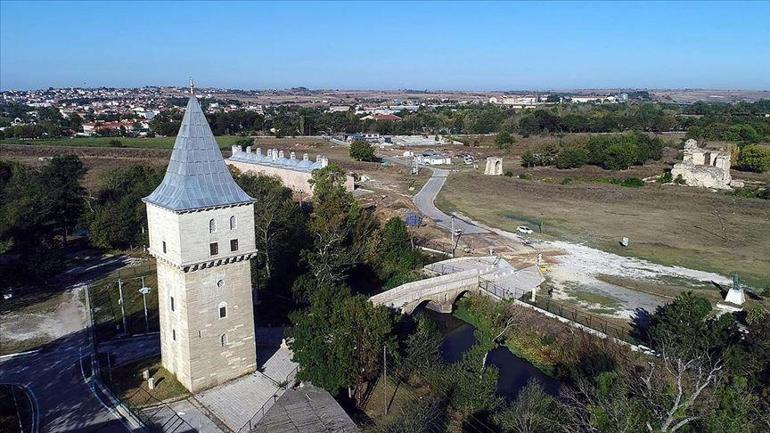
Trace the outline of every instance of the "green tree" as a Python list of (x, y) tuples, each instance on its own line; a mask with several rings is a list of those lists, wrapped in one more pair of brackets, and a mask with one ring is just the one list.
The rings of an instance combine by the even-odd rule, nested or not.
[(691, 292), (686, 292), (675, 299), (670, 303), (658, 307), (650, 319), (648, 335), (653, 348), (659, 348), (664, 347), (676, 356), (686, 359), (705, 352), (717, 354), (722, 354), (729, 346), (738, 341), (736, 325), (731, 315), (724, 315), (718, 318), (709, 317), (712, 310), (711, 303), (706, 299)]
[(358, 161), (366, 161), (371, 162), (376, 161), (375, 152), (374, 147), (366, 141), (355, 140), (350, 145), (350, 157)]
[(44, 191), (45, 196), (43, 213), (49, 216), (60, 230), (64, 244), (66, 245), (68, 234), (80, 217), (84, 206), (85, 189), (81, 186), (80, 182), (87, 171), (78, 157), (70, 155), (71, 156), (57, 156), (51, 159), (50, 163), (43, 167), (37, 180), (42, 191)]
[(748, 145), (741, 149), (737, 159), (737, 165), (741, 170), (752, 171), (761, 173), (770, 170), (770, 146), (756, 145)]
[(353, 197), (344, 187), (345, 175), (341, 169), (334, 165), (313, 171), (311, 182), (313, 186), (313, 210), (310, 221), (310, 231), (313, 237), (312, 247), (304, 251), (303, 255), (317, 284), (339, 284), (345, 280), (351, 267), (361, 262), (369, 246), (368, 242), (376, 227), (376, 223), (370, 214), (363, 211)]
[(504, 131), (497, 134), (495, 138), (495, 145), (500, 149), (508, 149), (514, 140), (510, 133), (506, 131)]
[(142, 198), (147, 196), (159, 185), (163, 178), (163, 170), (137, 165), (107, 171), (102, 179), (104, 186), (98, 193), (95, 201), (92, 205), (93, 210), (89, 225), (91, 242), (96, 246), (107, 249), (123, 249), (137, 246), (146, 241), (147, 230), (146, 210)]
[(495, 414), (495, 420), (505, 433), (554, 433), (562, 431), (559, 418), (559, 406), (556, 400), (549, 396), (536, 381), (530, 380), (517, 396), (514, 402)]
[(334, 394), (345, 388), (355, 386), (355, 395), (358, 400), (363, 397), (364, 383), (375, 378), (380, 368), (384, 344), (392, 344), (390, 337), (393, 325), (393, 319), (386, 307), (374, 306), (366, 298), (359, 296), (351, 296), (348, 289), (343, 287), (325, 286), (313, 293), (309, 308), (290, 314), (292, 325), (286, 334), (293, 339), (291, 345), (294, 355), (293, 359), (301, 365), (298, 378), (308, 380)]
[(571, 146), (561, 150), (556, 158), (556, 166), (561, 169), (578, 168), (585, 164), (588, 158), (588, 154), (583, 148)]
[(428, 371), (441, 363), (441, 354), (440, 349), (443, 342), (443, 338), (435, 322), (425, 315), (419, 315), (416, 319), (416, 329), (406, 340), (406, 346), (404, 355), (401, 359), (399, 369), (399, 375), (403, 380), (407, 380), (413, 374), (418, 374), (425, 375)]
[(386, 288), (391, 288), (418, 278), (415, 271), (423, 266), (424, 258), (422, 254), (413, 247), (410, 236), (404, 223), (399, 217), (393, 217), (388, 220), (379, 234), (379, 242), (375, 252), (374, 262), (378, 275)]

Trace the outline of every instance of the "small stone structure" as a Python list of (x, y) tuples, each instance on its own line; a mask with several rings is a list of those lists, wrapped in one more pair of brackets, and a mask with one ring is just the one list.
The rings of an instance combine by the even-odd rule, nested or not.
[(487, 157), (486, 160), (486, 165), (484, 175), (502, 175), (503, 173), (502, 165), (503, 159), (500, 157)]
[[(312, 186), (309, 181), (312, 177), (312, 171), (326, 167), (329, 159), (321, 155), (317, 155), (315, 161), (311, 161), (306, 153), (302, 155), (302, 159), (297, 159), (295, 152), (290, 152), (287, 159), (283, 150), (268, 149), (266, 155), (262, 154), (262, 149), (258, 147), (254, 153), (250, 145), (244, 150), (239, 145), (233, 145), (231, 157), (226, 160), (227, 164), (235, 167), (245, 173), (256, 173), (280, 178), (285, 186), (295, 191), (307, 194), (312, 194)], [(345, 189), (351, 192), (354, 188), (354, 180), (352, 176), (346, 174)]]
[(721, 189), (730, 189), (731, 177), (730, 173), (731, 157), (730, 152), (708, 150), (703, 148), (698, 147), (697, 140), (690, 139), (685, 142), (683, 160), (681, 163), (675, 164), (671, 172), (673, 178), (675, 179), (680, 175), (687, 185), (710, 188)]

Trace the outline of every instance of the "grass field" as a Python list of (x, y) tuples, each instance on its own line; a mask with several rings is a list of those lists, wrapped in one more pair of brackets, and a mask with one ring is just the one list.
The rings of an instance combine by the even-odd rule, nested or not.
[[(111, 387), (121, 400), (134, 407), (157, 403), (158, 401), (185, 396), (189, 394), (182, 384), (177, 381), (173, 375), (162, 367), (159, 358), (150, 358), (113, 368)], [(142, 373), (145, 369), (149, 369), (150, 375), (156, 381), (154, 390), (149, 390), (146, 380), (142, 380)], [(155, 400), (148, 398), (148, 394), (152, 396)], [(141, 389), (147, 392), (139, 391)]]
[[(451, 175), (437, 200), (437, 205), (445, 211), (457, 210), (484, 223), (513, 232), (517, 225), (544, 220), (545, 238), (582, 242), (612, 253), (634, 256), (667, 265), (678, 265), (728, 275), (736, 271), (751, 287), (770, 289), (770, 202), (759, 199), (748, 199), (701, 189), (672, 186), (650, 185), (639, 188), (627, 188), (590, 182), (575, 182), (568, 185), (503, 177), (484, 176), (476, 173), (466, 172)], [(624, 235), (632, 240), (629, 248), (623, 248), (617, 243)]]

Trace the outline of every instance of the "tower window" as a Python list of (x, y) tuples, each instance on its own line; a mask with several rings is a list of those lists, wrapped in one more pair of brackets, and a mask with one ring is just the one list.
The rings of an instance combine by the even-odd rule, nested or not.
[(226, 317), (227, 315), (227, 305), (225, 302), (221, 302), (223, 303), (220, 303), (218, 308), (219, 312), (219, 318), (221, 319)]
[(230, 245), (231, 251), (237, 251), (238, 249), (238, 239), (233, 239), (231, 240), (230, 241)]
[(175, 307), (174, 296), (170, 297), (170, 309), (172, 312), (175, 311)]
[(162, 241), (162, 249), (163, 253), (167, 253), (167, 249), (166, 242), (164, 241)]
[(220, 337), (221, 348), (222, 347), (226, 347), (228, 343), (227, 338), (227, 334), (222, 334)]
[(215, 241), (214, 243), (210, 243), (210, 255), (214, 256), (218, 254), (218, 245)]
[(174, 329), (172, 329), (172, 340), (176, 341), (176, 334)]
[(231, 230), (235, 229), (237, 225), (237, 221), (235, 216), (231, 216), (229, 221)]
[(216, 232), (216, 223), (215, 219), (211, 219), (209, 222), (209, 232), (212, 233)]

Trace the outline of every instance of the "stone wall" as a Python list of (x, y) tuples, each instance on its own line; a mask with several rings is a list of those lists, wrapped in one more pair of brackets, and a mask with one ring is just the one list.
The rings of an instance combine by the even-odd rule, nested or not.
[[(197, 392), (252, 372), (256, 370), (256, 356), (250, 271), (250, 261), (245, 260), (185, 273), (172, 265), (158, 261), (159, 304), (162, 363), (190, 392)], [(226, 306), (226, 317), (220, 319), (219, 306)], [(171, 297), (174, 297), (174, 311), (171, 310)]]
[(729, 152), (709, 150), (698, 147), (697, 142), (692, 139), (688, 139), (684, 146), (682, 162), (674, 165), (671, 172), (673, 178), (675, 179), (681, 176), (687, 185), (701, 187), (720, 189), (729, 189), (732, 180), (730, 174), (731, 156)]
[[(248, 259), (256, 252), (254, 229), (253, 204), (240, 205), (181, 213), (176, 213), (148, 203), (147, 207), (150, 241), (150, 252), (157, 258), (159, 309), (162, 364), (192, 393), (255, 371), (256, 361), (250, 263)], [(218, 254), (211, 256), (209, 244), (214, 242), (218, 243)], [(231, 251), (231, 239), (238, 239), (238, 250)], [(226, 317), (219, 318), (219, 306), (226, 307)], [(210, 230), (210, 220), (214, 220), (215, 230)], [(233, 228), (230, 218), (235, 216)], [(162, 251), (165, 240), (166, 252)]]
[(499, 157), (487, 157), (486, 160), (486, 165), (484, 175), (502, 175), (503, 173), (502, 165), (503, 159)]
[[(243, 173), (248, 173), (278, 177), (285, 186), (297, 192), (308, 195), (312, 195), (312, 186), (309, 182), (312, 177), (311, 172), (307, 172), (278, 167), (274, 167), (266, 165), (249, 163), (227, 159), (226, 163), (236, 168)], [(346, 175), (345, 187), (347, 191), (353, 191), (354, 187), (354, 180), (352, 176)]]

